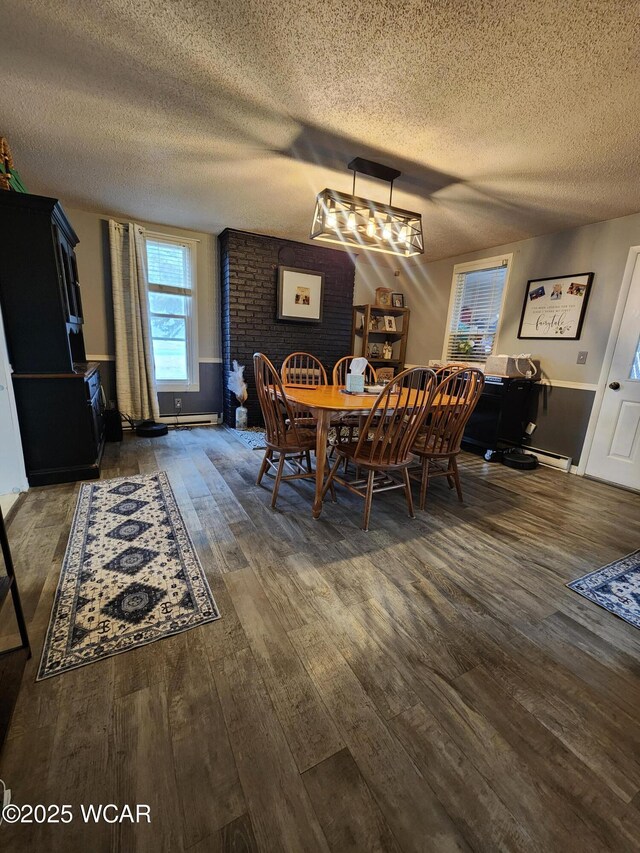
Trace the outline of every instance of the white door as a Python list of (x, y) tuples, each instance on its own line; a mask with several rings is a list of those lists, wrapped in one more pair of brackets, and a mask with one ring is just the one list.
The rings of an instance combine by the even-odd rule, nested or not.
[(1, 315), (0, 313), (0, 495), (25, 491), (28, 487), (23, 458), (22, 448), (11, 375)]
[(636, 254), (631, 280), (598, 418), (586, 469), (588, 475), (633, 489), (640, 490), (640, 254)]

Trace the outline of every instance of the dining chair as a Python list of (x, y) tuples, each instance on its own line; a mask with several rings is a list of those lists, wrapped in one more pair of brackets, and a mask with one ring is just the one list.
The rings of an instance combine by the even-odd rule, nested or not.
[[(315, 474), (311, 465), (311, 451), (316, 446), (316, 431), (301, 425), (284, 393), (283, 384), (275, 368), (269, 359), (260, 352), (253, 355), (255, 379), (259, 401), (265, 423), (266, 435), (266, 449), (257, 478), (256, 485), (260, 485), (264, 475), (270, 468), (276, 471), (271, 506), (275, 508), (281, 482), (296, 479), (315, 479)], [(293, 473), (284, 474), (285, 465), (289, 465)], [(277, 462), (273, 460), (274, 452), (278, 454)]]
[[(353, 355), (348, 355), (338, 360), (334, 366), (332, 374), (332, 384), (342, 386), (346, 385), (346, 376), (352, 360), (358, 356)], [(364, 374), (364, 380), (366, 385), (376, 384), (376, 371), (368, 361)]]
[[(337, 456), (324, 488), (323, 496), (335, 480), (365, 500), (361, 528), (368, 531), (373, 495), (381, 491), (403, 488), (410, 517), (415, 518), (408, 469), (415, 459), (411, 452), (412, 445), (431, 405), (437, 383), (435, 373), (427, 368), (418, 367), (408, 369), (399, 374), (380, 393), (374, 401), (357, 440), (336, 445)], [(347, 478), (349, 462), (355, 466), (355, 477), (352, 481)], [(343, 460), (345, 464), (344, 476), (338, 476), (338, 469)], [(366, 477), (360, 478), (360, 468), (366, 472)]]
[(484, 385), (484, 373), (476, 368), (464, 368), (452, 371), (445, 369), (442, 378), (437, 387), (434, 403), (412, 447), (412, 451), (421, 459), (419, 509), (424, 510), (429, 479), (435, 476), (446, 476), (451, 489), (455, 486), (459, 500), (463, 499), (457, 460), (465, 427), (481, 395)]
[[(294, 352), (287, 356), (282, 364), (280, 373), (283, 384), (318, 386), (328, 384), (326, 371), (321, 361), (314, 355), (304, 352)], [(315, 419), (310, 412), (300, 407), (292, 406), (292, 410), (297, 421), (302, 425), (314, 430), (316, 423)]]
[(315, 356), (309, 353), (303, 352), (294, 352), (287, 356), (284, 360), (281, 367), (281, 377), (283, 384), (307, 385), (312, 386), (324, 385), (328, 384), (326, 371), (321, 361)]
[[(344, 415), (344, 416), (336, 418), (331, 421), (331, 425), (335, 430), (336, 440), (339, 444), (342, 440), (342, 430), (347, 428), (347, 441), (353, 440), (354, 431), (362, 425), (363, 421), (362, 416), (354, 415)], [(347, 373), (352, 360), (358, 356), (350, 355), (339, 359), (334, 366), (332, 374), (332, 385), (345, 386)], [(375, 384), (377, 379), (376, 371), (368, 361), (364, 373), (364, 379), (365, 385), (370, 385)]]

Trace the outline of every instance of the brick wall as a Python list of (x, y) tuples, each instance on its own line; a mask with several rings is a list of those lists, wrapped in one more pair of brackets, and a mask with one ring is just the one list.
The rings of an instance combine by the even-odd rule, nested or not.
[[(219, 237), (222, 308), (222, 333), (224, 380), (224, 415), (226, 424), (234, 425), (237, 402), (227, 388), (227, 376), (233, 359), (244, 365), (249, 394), (247, 405), (250, 425), (260, 425), (262, 420), (254, 382), (252, 356), (258, 350), (269, 357), (279, 371), (285, 356), (294, 351), (310, 352), (320, 358), (329, 374), (337, 360), (350, 352), (353, 293), (355, 272), (353, 260), (347, 253), (322, 247), (227, 229)], [(318, 324), (294, 323), (276, 320), (278, 265), (319, 271), (325, 274), (322, 322)]]

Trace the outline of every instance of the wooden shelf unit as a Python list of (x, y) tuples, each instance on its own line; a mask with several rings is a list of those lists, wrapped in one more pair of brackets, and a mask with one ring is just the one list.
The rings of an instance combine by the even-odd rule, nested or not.
[[(367, 304), (367, 305), (353, 305), (352, 324), (352, 354), (367, 357), (370, 363), (377, 368), (387, 365), (393, 367), (396, 374), (404, 370), (409, 326), (410, 312), (409, 308), (397, 308)], [(383, 329), (374, 331), (370, 327), (372, 317), (384, 317), (385, 315), (395, 317), (398, 328), (396, 332), (390, 332)], [(370, 346), (377, 344), (382, 354), (382, 347), (387, 339), (391, 343), (393, 350), (393, 355), (391, 359), (369, 357)]]

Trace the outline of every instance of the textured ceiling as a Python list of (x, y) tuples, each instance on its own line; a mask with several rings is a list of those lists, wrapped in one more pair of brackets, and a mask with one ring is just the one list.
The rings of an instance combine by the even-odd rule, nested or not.
[[(579, 2), (456, 0), (424, 3), (316, 0), (184, 0), (16, 1), (0, 30), (3, 72), (0, 90), (0, 131), (10, 139), (19, 170), (30, 190), (60, 196), (73, 205), (216, 233), (226, 226), (301, 239), (308, 237), (315, 194), (326, 186), (350, 192), (349, 158), (364, 155), (402, 169), (393, 203), (423, 212), (427, 257), (434, 259), (640, 210), (638, 3), (622, 0)], [(386, 199), (385, 185), (358, 180), (357, 194)]]

